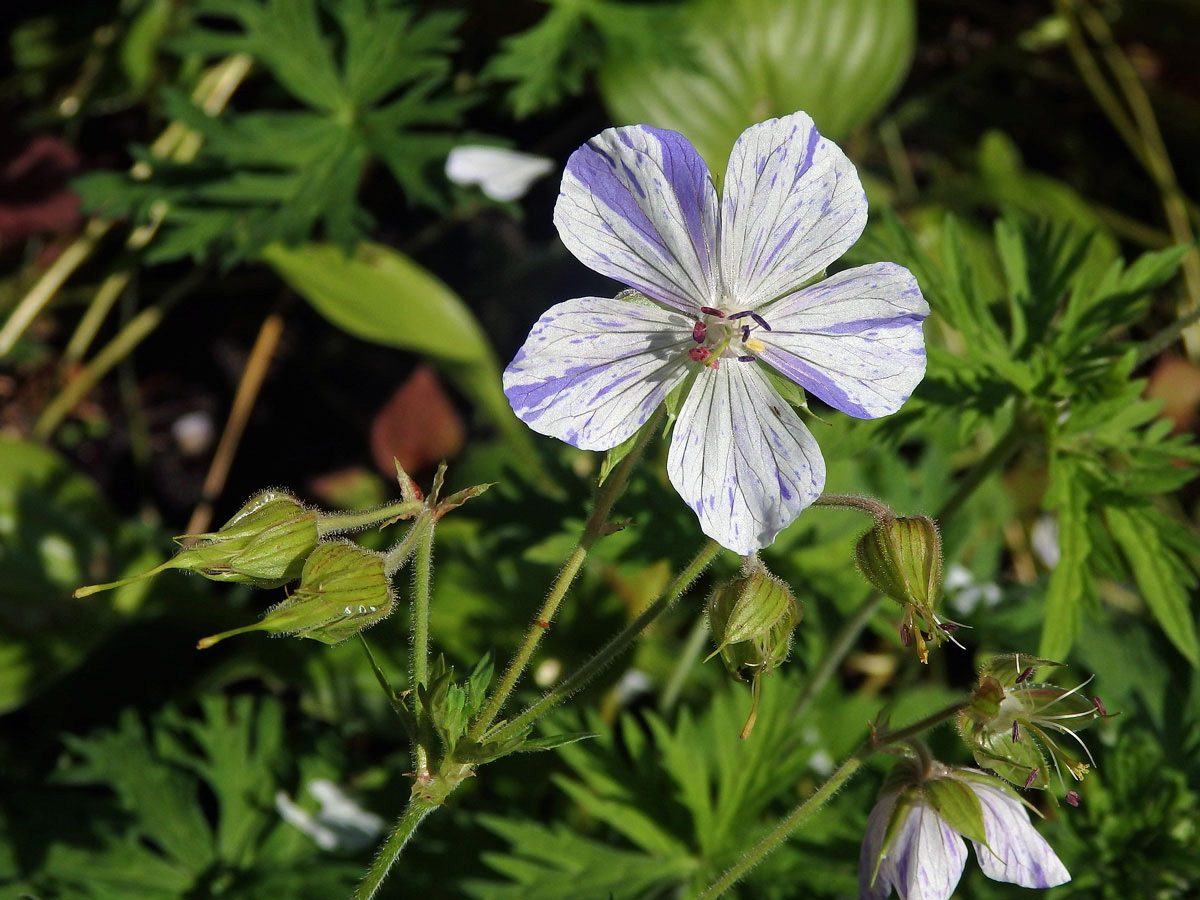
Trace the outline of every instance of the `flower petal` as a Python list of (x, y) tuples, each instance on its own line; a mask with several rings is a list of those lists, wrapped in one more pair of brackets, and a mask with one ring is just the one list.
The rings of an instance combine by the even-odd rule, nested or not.
[(1072, 877), (1050, 846), (1031, 824), (1028, 813), (1020, 801), (1001, 788), (988, 786), (973, 781), (968, 784), (980, 799), (988, 842), (988, 847), (974, 843), (977, 860), (985, 875), (994, 880), (1034, 888), (1046, 888), (1066, 883)]
[(703, 532), (729, 549), (746, 556), (770, 544), (823, 490), (826, 469), (818, 444), (792, 408), (780, 398), (757, 365), (725, 358), (718, 369), (703, 367), (680, 411), (668, 457), (668, 475), (676, 490), (698, 515)]
[(841, 256), (860, 236), (867, 220), (867, 201), (854, 166), (835, 143), (821, 138), (808, 114), (801, 112), (755, 125), (743, 132), (731, 153), (721, 206), (721, 271), (725, 287), (741, 306), (754, 308), (789, 293)]
[(715, 188), (705, 164), (690, 143), (678, 133), (642, 125), (608, 129), (575, 151), (568, 161), (553, 219), (565, 246), (584, 264), (681, 311), (691, 312), (703, 305), (718, 305), (715, 251), (718, 210)]
[(688, 347), (694, 346), (691, 336), (692, 320), (677, 313), (645, 304), (607, 298), (585, 297), (554, 305), (538, 321), (503, 375), (503, 388), (516, 415), (536, 432), (558, 438), (584, 450), (605, 450), (620, 444), (635, 432), (685, 374)]
[(512, 201), (524, 196), (533, 182), (550, 172), (555, 166), (551, 159), (498, 147), (479, 145), (462, 145), (452, 149), (447, 158), (445, 170), (448, 179), (459, 185), (479, 185), (485, 196), (498, 201)]
[(901, 406), (924, 376), (926, 364), (922, 325), (930, 310), (911, 272), (893, 263), (877, 263), (847, 270), (784, 298), (760, 312), (773, 330), (754, 333), (766, 346), (760, 357), (795, 382), (834, 407), (854, 417), (868, 419), (891, 414)]
[(885, 900), (891, 892), (892, 883), (880, 859), (889, 821), (897, 799), (897, 793), (887, 793), (878, 799), (869, 816), (859, 860), (859, 900)]
[(880, 879), (887, 873), (901, 900), (947, 900), (951, 897), (964, 869), (967, 853), (963, 839), (952, 829), (928, 806), (918, 804), (913, 807), (892, 843), (880, 869)]

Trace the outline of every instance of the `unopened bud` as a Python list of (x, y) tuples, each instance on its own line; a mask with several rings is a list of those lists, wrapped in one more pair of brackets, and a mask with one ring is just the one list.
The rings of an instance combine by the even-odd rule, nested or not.
[(217, 532), (186, 536), (177, 540), (195, 540), (157, 568), (124, 581), (81, 588), (75, 594), (80, 597), (156, 574), (167, 569), (178, 569), (194, 571), (212, 580), (248, 584), (258, 588), (276, 588), (298, 577), (306, 559), (318, 542), (317, 515), (289, 494), (275, 490), (264, 490), (255, 495), (227, 522)]
[(742, 576), (716, 588), (709, 597), (707, 606), (710, 629), (718, 646), (709, 657), (720, 655), (728, 670), (741, 681), (749, 676), (768, 672), (784, 660), (789, 652), (792, 631), (800, 619), (800, 609), (789, 587), (781, 580), (767, 571), (757, 558), (750, 557), (744, 565)]
[(259, 623), (204, 638), (197, 646), (204, 649), (232, 635), (255, 631), (312, 638), (328, 644), (339, 643), (391, 614), (393, 599), (382, 556), (349, 542), (333, 541), (320, 544), (304, 564), (299, 585), (291, 595), (270, 609)]

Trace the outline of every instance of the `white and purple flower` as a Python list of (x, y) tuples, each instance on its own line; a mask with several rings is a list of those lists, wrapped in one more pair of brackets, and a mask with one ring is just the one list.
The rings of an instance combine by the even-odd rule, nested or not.
[(760, 361), (844, 413), (867, 420), (896, 412), (925, 374), (925, 355), (921, 323), (930, 311), (911, 273), (896, 264), (879, 263), (853, 268), (806, 287), (858, 239), (866, 223), (867, 204), (857, 173), (838, 146), (820, 137), (808, 115), (800, 112), (752, 126), (732, 150), (722, 198), (697, 151), (680, 134), (643, 125), (609, 129), (580, 147), (568, 160), (553, 220), (565, 245), (582, 263), (638, 291), (645, 299), (585, 297), (557, 304), (542, 316), (504, 373), (504, 390), (516, 414), (534, 430), (587, 450), (607, 450), (630, 438), (677, 385), (693, 380), (675, 425), (667, 463), (670, 481), (699, 517), (702, 531), (733, 551), (748, 555), (770, 544), (824, 489), (825, 467), (817, 441), (772, 385)]
[[(900, 900), (949, 900), (963, 873), (967, 855), (964, 836), (971, 840), (980, 869), (992, 880), (1033, 888), (1048, 888), (1068, 882), (1070, 874), (1044, 838), (1033, 827), (1023, 802), (1005, 784), (974, 770), (947, 770), (934, 781), (967, 789), (978, 801), (978, 816), (971, 813), (953, 791), (897, 790), (884, 791), (870, 814), (859, 863), (859, 900), (885, 900), (894, 888)], [(958, 801), (941, 813), (934, 807), (939, 798), (953, 797)]]

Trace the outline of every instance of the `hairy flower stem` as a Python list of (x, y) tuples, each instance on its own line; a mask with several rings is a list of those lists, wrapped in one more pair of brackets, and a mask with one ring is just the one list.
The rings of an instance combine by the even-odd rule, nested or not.
[(544, 635), (594, 543), (606, 533), (609, 515), (615, 502), (625, 490), (631, 473), (658, 430), (666, 408), (661, 406), (658, 411), (642, 429), (634, 446), (603, 483), (596, 488), (592, 511), (586, 522), (580, 540), (557, 577), (546, 600), (484, 709), (468, 733), (468, 739), (477, 740), (487, 731), (505, 703)]
[(921, 732), (952, 717), (961, 711), (968, 703), (963, 702), (954, 704), (901, 729), (872, 735), (830, 775), (828, 779), (773, 828), (770, 832), (748, 851), (714, 883), (701, 894), (698, 900), (713, 900), (723, 894), (784, 841), (810, 816), (815, 812), (851, 779), (865, 761), (877, 751), (894, 743), (907, 742)]
[(318, 534), (323, 537), (333, 534), (354, 531), (374, 525), (382, 525), (398, 519), (408, 518), (418, 514), (425, 508), (425, 504), (415, 500), (402, 500), (365, 511), (325, 514), (319, 514), (317, 521)]
[(861, 511), (874, 517), (877, 521), (894, 517), (894, 512), (885, 504), (872, 498), (858, 495), (844, 494), (822, 494), (813, 502), (812, 506), (852, 509)]
[(581, 666), (549, 692), (510, 722), (488, 735), (488, 740), (501, 740), (519, 733), (589, 682), (624, 652), (651, 623), (670, 608), (720, 552), (722, 547), (709, 539), (689, 564), (679, 572), (660, 597), (643, 610), (640, 614)]
[[(429, 617), (431, 589), (433, 547), (435, 528), (432, 522), (419, 537), (414, 563), (414, 570), (412, 614), (412, 675), (410, 684), (415, 693), (418, 685), (428, 684), (429, 652)], [(427, 778), (429, 774), (428, 760), (425, 748), (420, 743), (416, 743), (416, 771), (418, 779)]]
[(353, 893), (351, 900), (372, 900), (395, 862), (423, 819), (441, 804), (428, 798), (414, 795), (410, 800), (404, 812), (372, 862), (366, 874)]

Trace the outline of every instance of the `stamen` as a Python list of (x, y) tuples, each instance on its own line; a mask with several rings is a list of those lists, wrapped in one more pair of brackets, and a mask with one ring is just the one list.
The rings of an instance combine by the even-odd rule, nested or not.
[(707, 331), (707, 327), (705, 323), (701, 321), (697, 321), (694, 325), (692, 333), (692, 336), (695, 342), (699, 344), (704, 342)]
[(730, 320), (734, 320), (742, 318), (753, 315), (750, 311), (743, 311), (732, 314), (728, 317)]
[(751, 311), (749, 314), (757, 324), (769, 332), (773, 330), (771, 327), (762, 316)]
[(1028, 679), (1032, 674), (1034, 670), (1033, 667), (1027, 667), (1017, 676), (1016, 683), (1021, 683)]
[(756, 361), (756, 357), (752, 355), (744, 355), (737, 357), (739, 361), (744, 362), (752, 362)]
[(704, 306), (699, 309), (703, 314), (715, 316), (719, 318), (725, 318), (725, 314), (721, 310), (711, 307)]
[(750, 329), (750, 325), (743, 325), (741, 328), (742, 339), (743, 343), (749, 340)]
[(1108, 716), (1105, 706), (1098, 696), (1094, 696), (1092, 699), (1093, 704), (1102, 716)]
[(690, 359), (696, 362), (705, 362), (712, 354), (710, 348), (703, 346), (693, 348), (688, 351), (688, 355)]
[(1013, 745), (1019, 742), (1020, 735), (1019, 732), (1019, 722), (1014, 722), (1012, 726), (1012, 733), (1011, 738)]
[(907, 624), (901, 624), (899, 634), (903, 646), (907, 647), (911, 645), (911, 627)]
[(1080, 804), (1080, 798), (1078, 792), (1071, 790), (1065, 796), (1066, 802), (1073, 807), (1078, 807)]
[(947, 621), (942, 622), (938, 622), (937, 627), (944, 632), (948, 633), (948, 634), (959, 630), (962, 626), (958, 623)]
[(1033, 768), (1029, 774), (1024, 784), (1024, 789), (1029, 789), (1036, 780), (1040, 770), (1037, 768)]
[(761, 353), (766, 349), (766, 345), (757, 339), (751, 338), (748, 340), (744, 341), (744, 346), (749, 350), (755, 353)]

